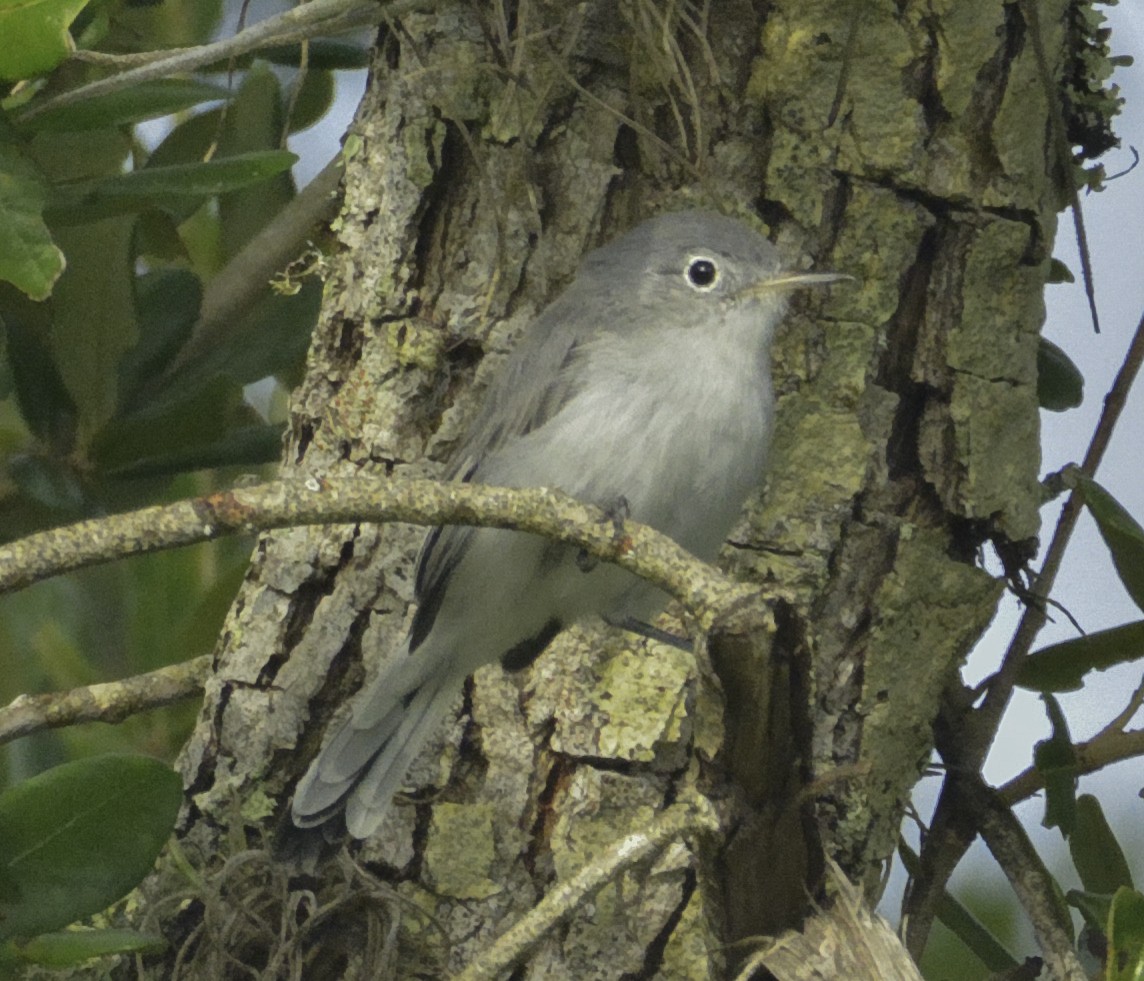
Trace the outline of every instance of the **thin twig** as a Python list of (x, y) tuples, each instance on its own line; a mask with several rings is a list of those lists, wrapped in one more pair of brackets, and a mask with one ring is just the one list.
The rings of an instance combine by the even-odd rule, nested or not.
[(76, 88), (34, 105), (16, 116), (16, 123), (25, 123), (49, 111), (113, 92), (128, 89), (140, 83), (184, 73), (246, 54), (259, 49), (324, 34), (339, 33), (378, 22), (385, 16), (397, 16), (428, 5), (429, 0), (391, 0), (387, 3), (378, 3), (373, 0), (312, 0), (259, 22), (232, 36), (214, 43), (164, 52), (162, 57), (112, 76)]
[(87, 49), (78, 49), (71, 54), (70, 60), (92, 64), (119, 70), (125, 70), (152, 63), (168, 57), (174, 53), (189, 50), (186, 48), (169, 48), (149, 51), (121, 53), (110, 53)]
[(1033, 926), (1045, 963), (1046, 975), (1059, 981), (1087, 981), (1088, 977), (1074, 950), (1070, 916), (1050, 875), (1015, 815), (978, 777), (973, 790), (962, 798), (970, 805), (971, 815), (989, 849), (1006, 875)]
[(646, 126), (612, 106), (585, 87), (571, 75), (563, 64), (553, 57), (551, 61), (552, 67), (562, 76), (562, 80), (582, 96), (652, 143), (667, 156), (697, 179), (702, 176), (693, 162), (677, 151), (665, 140)]
[[(1123, 731), (1144, 703), (1144, 679), (1129, 698), (1123, 710), (1092, 738), (1074, 747), (1077, 776), (1092, 773), (1114, 763), (1144, 754), (1144, 730)], [(998, 795), (1011, 806), (1030, 797), (1044, 787), (1043, 774), (1035, 767), (1030, 767), (999, 788)]]
[(1124, 709), (1099, 732), (1095, 738), (1120, 732), (1124, 729), (1144, 703), (1144, 680), (1142, 680), (1129, 699)]
[[(1138, 729), (1128, 731), (1106, 730), (1089, 740), (1074, 746), (1074, 765), (1077, 776), (1096, 772), (1112, 764), (1144, 755), (1144, 730)], [(997, 792), (1001, 800), (1011, 806), (1031, 797), (1044, 788), (1044, 778), (1041, 772), (1034, 767), (1030, 767), (999, 787)]]
[(211, 667), (212, 655), (204, 656), (118, 681), (76, 688), (68, 691), (34, 695), (20, 695), (0, 711), (0, 745), (38, 731), (94, 721), (115, 723), (136, 714), (199, 695)]
[[(1020, 0), (1020, 10), (1027, 24), (1039, 78), (1049, 103), (1050, 140), (1056, 155), (1059, 172), (1066, 181), (1073, 173), (1073, 156), (1064, 121), (1064, 109), (1045, 50), (1036, 0)], [(1070, 180), (1071, 206), (1084, 286), (1095, 334), (1101, 333), (1095, 297), (1094, 276), (1078, 186)]]

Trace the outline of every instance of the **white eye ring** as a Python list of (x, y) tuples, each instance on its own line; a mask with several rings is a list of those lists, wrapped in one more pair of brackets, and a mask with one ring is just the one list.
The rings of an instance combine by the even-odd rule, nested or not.
[(695, 255), (688, 258), (686, 267), (684, 271), (684, 277), (689, 287), (699, 292), (708, 292), (714, 289), (718, 284), (720, 276), (719, 266), (715, 260), (705, 255)]

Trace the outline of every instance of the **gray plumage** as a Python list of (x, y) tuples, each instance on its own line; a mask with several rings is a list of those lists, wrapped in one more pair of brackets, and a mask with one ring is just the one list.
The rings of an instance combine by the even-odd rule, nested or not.
[[(554, 487), (608, 509), (625, 500), (630, 517), (665, 532), (701, 559), (713, 560), (749, 493), (761, 483), (769, 448), (774, 403), (770, 373), (770, 344), (790, 287), (840, 277), (782, 273), (775, 247), (745, 224), (710, 212), (684, 211), (650, 219), (585, 258), (574, 281), (531, 325), (509, 358), (452, 461), (451, 477), (489, 485)], [(354, 700), (352, 715), (334, 734), (296, 788), (291, 815), (299, 828), (320, 824), (345, 806), (347, 831), (359, 838), (374, 833), (412, 762), (449, 709), (465, 678), (480, 666), (499, 660), (510, 668), (529, 663), (560, 628), (588, 615), (647, 619), (667, 597), (630, 574), (603, 562), (584, 572), (575, 549), (520, 532), (450, 526), (431, 531), (419, 559), (416, 590), (418, 606), (403, 655)]]

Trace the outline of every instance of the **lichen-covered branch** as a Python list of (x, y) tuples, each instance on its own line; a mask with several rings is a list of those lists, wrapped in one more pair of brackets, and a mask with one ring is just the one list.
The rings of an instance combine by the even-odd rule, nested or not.
[(624, 567), (667, 591), (693, 610), (706, 628), (720, 612), (753, 591), (690, 555), (666, 536), (646, 526), (624, 521), (621, 527), (604, 510), (578, 502), (562, 492), (546, 489), (513, 489), (428, 481), (383, 481), (353, 478), (278, 482), (214, 493), (206, 496), (87, 521), (31, 535), (0, 548), (0, 593), (9, 592), (60, 573), (120, 558), (182, 546), (227, 535), (303, 525), (402, 522), (420, 525), (459, 524), (500, 527), (535, 533), (576, 545), (595, 557)]
[(0, 745), (38, 731), (95, 721), (116, 723), (136, 714), (199, 695), (211, 666), (211, 655), (204, 655), (190, 661), (170, 665), (147, 673), (116, 681), (75, 688), (67, 691), (34, 695), (22, 694), (0, 710)]
[(491, 981), (500, 977), (544, 936), (606, 884), (615, 880), (626, 870), (652, 857), (680, 836), (704, 832), (712, 834), (718, 831), (719, 823), (712, 806), (702, 798), (695, 798), (691, 803), (671, 806), (645, 831), (631, 833), (617, 841), (595, 860), (587, 863), (571, 878), (550, 890), (531, 912), (524, 916), (454, 978), (454, 981)]

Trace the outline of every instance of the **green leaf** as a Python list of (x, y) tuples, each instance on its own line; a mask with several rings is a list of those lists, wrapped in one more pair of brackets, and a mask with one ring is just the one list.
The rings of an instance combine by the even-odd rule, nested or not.
[[(313, 39), (308, 42), (307, 63), (309, 69), (330, 71), (367, 69), (370, 63), (369, 49), (361, 45), (330, 39)], [(297, 67), (301, 62), (301, 44), (291, 44), (265, 48), (258, 51), (257, 56), (272, 63)]]
[(100, 180), (123, 173), (130, 164), (133, 152), (131, 130), (117, 128), (85, 132), (41, 132), (33, 134), (28, 146), (28, 152), (49, 183), (48, 197), (44, 208), (50, 211), (61, 187), (87, 180)]
[(1042, 698), (1053, 729), (1049, 739), (1037, 742), (1034, 751), (1034, 763), (1044, 782), (1046, 795), (1045, 814), (1042, 823), (1044, 827), (1059, 827), (1066, 838), (1073, 832), (1076, 822), (1076, 800), (1075, 795), (1077, 771), (1076, 755), (1066, 721), (1058, 703), (1052, 695), (1044, 694)]
[(1037, 388), (1038, 402), (1041, 407), (1050, 411), (1060, 412), (1079, 406), (1083, 400), (1084, 379), (1080, 371), (1062, 349), (1044, 338), (1040, 338), (1037, 353)]
[(271, 375), (293, 377), (299, 372), (309, 346), (321, 301), (322, 283), (315, 278), (307, 278), (297, 294), (286, 296), (268, 289), (239, 320), (228, 322), (226, 332), (219, 343), (201, 347), (194, 358), (188, 359), (170, 381), (170, 388), (157, 398), (185, 397), (187, 392), (201, 387), (222, 374), (245, 385)]
[(124, 465), (109, 469), (108, 475), (117, 479), (137, 479), (158, 476), (166, 476), (198, 470), (232, 466), (248, 467), (276, 462), (281, 458), (283, 426), (263, 423), (246, 426), (234, 428), (213, 442), (176, 448), (167, 453), (143, 457)]
[(1108, 924), (1108, 918), (1113, 898), (1112, 894), (1101, 894), (1085, 892), (1077, 890), (1069, 890), (1066, 896), (1067, 902), (1079, 910), (1085, 923), (1090, 930), (1098, 931), (1103, 937), (1106, 933)]
[(964, 906), (947, 893), (939, 902), (937, 913), (938, 920), (958, 937), (968, 950), (992, 972), (1004, 972), (1017, 967), (1019, 962), (993, 933)]
[(1048, 646), (1032, 653), (1021, 667), (1017, 682), (1022, 687), (1042, 692), (1062, 692), (1080, 690), (1083, 677), (1089, 670), (1101, 670), (1144, 657), (1144, 621), (1137, 621)]
[(0, 221), (0, 279), (11, 283), (35, 301), (45, 299), (65, 267), (63, 254), (54, 243), (42, 216), (47, 195), (47, 185), (38, 170), (14, 143), (0, 141)]
[(1076, 803), (1076, 827), (1068, 841), (1073, 862), (1086, 892), (1111, 895), (1122, 887), (1132, 888), (1133, 884), (1129, 867), (1123, 852), (1104, 815), (1098, 800), (1093, 795), (1085, 794), (1078, 797)]
[(323, 287), (317, 278), (311, 277), (302, 282), (300, 290), (296, 294), (285, 295), (269, 289), (235, 324), (225, 345), (218, 345), (194, 366), (195, 373), (207, 376), (223, 373), (240, 382), (249, 383), (269, 376), (298, 371), (305, 359), (319, 311)]
[(57, 456), (66, 456), (74, 449), (77, 409), (61, 375), (50, 345), (50, 310), (47, 304), (33, 302), (11, 288), (0, 289), (0, 325), (6, 330), (7, 354), (20, 411), (25, 425)]
[(78, 444), (83, 449), (114, 413), (118, 402), (118, 369), (123, 354), (137, 343), (138, 335), (133, 288), (135, 274), (133, 248), (134, 218), (117, 217), (97, 222), (56, 228), (56, 237), (69, 263), (55, 290), (52, 303), (51, 343), (56, 363), (78, 410)]
[[(152, 208), (142, 211), (138, 216), (135, 245), (138, 259), (147, 267), (180, 267), (188, 262), (188, 249), (180, 235), (181, 218), (167, 211)], [(202, 208), (202, 204), (193, 206), (196, 211)]]
[(1053, 258), (1050, 262), (1049, 272), (1045, 282), (1048, 284), (1055, 284), (1066, 283), (1071, 284), (1075, 282), (1075, 278), (1071, 271), (1065, 263), (1057, 258)]
[(92, 448), (91, 457), (103, 476), (119, 480), (174, 474), (194, 470), (233, 465), (246, 466), (275, 461), (280, 458), (282, 426), (265, 424), (243, 398), (242, 386), (224, 375), (217, 375), (180, 401), (158, 401), (141, 405), (137, 410), (111, 420)]
[[(277, 78), (265, 64), (256, 64), (250, 71), (228, 109), (224, 132), (219, 142), (219, 155), (226, 158), (253, 153), (274, 152), (282, 137), (283, 117), (281, 87)], [(282, 173), (264, 182), (247, 186), (222, 195), (219, 200), (223, 253), (228, 259), (238, 254), (242, 247), (295, 195), (291, 177), (283, 169)]]
[(0, 878), (6, 886), (0, 899), (0, 939), (27, 937), (57, 929), (102, 910), (128, 892), (147, 874), (172, 830), (182, 798), (181, 780), (167, 765), (146, 756), (104, 756), (67, 763), (7, 789), (0, 797)]
[(264, 150), (196, 163), (146, 168), (128, 173), (57, 188), (49, 203), (52, 216), (57, 221), (90, 221), (95, 216), (135, 211), (148, 206), (185, 206), (187, 199), (205, 198), (250, 186), (287, 171), (298, 159), (293, 153), (280, 150)]
[(1095, 519), (1101, 534), (1111, 554), (1120, 579), (1137, 606), (1144, 611), (1144, 528), (1096, 481), (1077, 471), (1072, 471), (1083, 494), (1086, 505)]
[(215, 376), (180, 401), (162, 400), (162, 392), (152, 401), (135, 400), (138, 407), (112, 418), (91, 447), (91, 459), (106, 473), (129, 472), (142, 461), (182, 454), (190, 450), (212, 444), (223, 438), (230, 428), (248, 423), (252, 411), (245, 403), (240, 385), (225, 376)]
[(0, 0), (0, 38), (4, 39), (0, 47), (0, 80), (16, 81), (48, 72), (70, 56), (74, 47), (68, 28), (77, 15), (86, 5), (89, 0), (41, 0), (33, 3), (26, 0)]
[(1114, 895), (1109, 916), (1107, 933), (1109, 944), (1107, 978), (1111, 981), (1139, 981), (1144, 975), (1144, 895), (1122, 886)]
[(204, 162), (159, 168), (146, 168), (103, 181), (99, 187), (90, 189), (106, 196), (140, 200), (158, 199), (168, 195), (173, 196), (207, 197), (244, 188), (289, 170), (298, 159), (294, 153), (282, 150), (260, 150)]
[(147, 168), (158, 169), (180, 164), (190, 164), (202, 162), (212, 144), (218, 139), (223, 119), (221, 108), (212, 108), (196, 114), (178, 123), (161, 141), (148, 158)]
[(201, 45), (218, 39), (222, 30), (223, 0), (197, 0), (175, 3), (152, 0), (130, 0), (130, 2), (109, 5), (114, 14), (106, 44), (118, 48), (130, 44), (130, 51), (142, 47), (140, 39), (146, 39), (145, 49), (154, 50)]
[(66, 459), (26, 453), (16, 453), (7, 460), (7, 475), (24, 496), (56, 513), (76, 518), (84, 514), (86, 510), (86, 497), (84, 489), (75, 472)]
[[(197, 113), (177, 124), (156, 147), (147, 160), (146, 169), (156, 170), (176, 165), (195, 165), (212, 156), (211, 147), (215, 147), (213, 159), (226, 156), (217, 145), (225, 127), (225, 117), (220, 107)], [(185, 220), (202, 208), (202, 198), (184, 197), (164, 201), (162, 213), (169, 216), (171, 223), (180, 228), (180, 244), (185, 251), (188, 247), (181, 237), (188, 234), (189, 228), (184, 225)], [(214, 236), (217, 240), (217, 207), (210, 216), (198, 215), (195, 223), (201, 227), (205, 221), (216, 228)], [(216, 266), (216, 261), (195, 270), (201, 273)], [(189, 249), (193, 256), (195, 250)]]
[(116, 954), (138, 953), (142, 954), (161, 953), (167, 942), (160, 936), (125, 930), (82, 930), (78, 929), (40, 934), (23, 944), (13, 944), (13, 953), (23, 961), (50, 967), (66, 967), (83, 963), (91, 958)]
[(294, 134), (304, 131), (319, 122), (326, 114), (333, 102), (335, 91), (334, 78), (332, 72), (310, 70), (306, 74), (291, 107), (291, 114), (289, 120), (289, 133)]
[[(0, 314), (0, 401), (4, 401), (14, 394), (15, 385), (11, 367), (8, 361), (7, 350), (7, 339), (4, 329), (3, 318)], [(24, 441), (17, 433), (17, 427), (10, 425), (0, 425), (0, 456), (10, 451), (17, 445), (22, 445)]]
[[(228, 99), (230, 94), (225, 87), (188, 79), (162, 79), (136, 84), (128, 88), (49, 110), (34, 116), (20, 128), (37, 131), (85, 131), (132, 124), (180, 112), (200, 103)], [(33, 102), (28, 109), (35, 109)]]
[(121, 414), (140, 406), (139, 398), (149, 382), (153, 382), (163, 374), (188, 337), (198, 317), (202, 298), (202, 286), (198, 277), (187, 269), (159, 269), (136, 278), (136, 309), (139, 322), (139, 343), (122, 358), (119, 367), (119, 404)]

